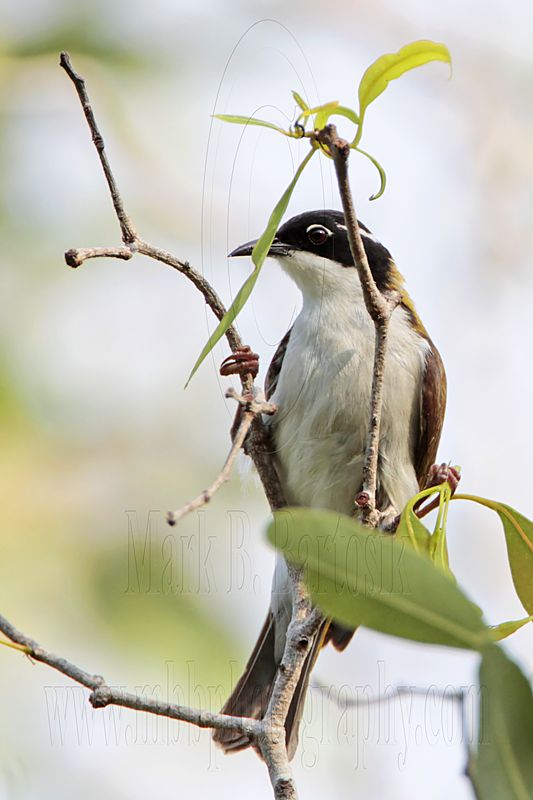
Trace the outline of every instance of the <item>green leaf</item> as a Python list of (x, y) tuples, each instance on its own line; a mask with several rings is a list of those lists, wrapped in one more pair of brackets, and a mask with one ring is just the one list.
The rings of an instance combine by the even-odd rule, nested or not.
[(293, 98), (302, 111), (306, 111), (310, 108), (309, 107), (305, 100), (303, 99), (299, 93), (294, 90), (293, 89), (292, 94)]
[(0, 639), (0, 645), (17, 650), (25, 654), (29, 654), (31, 651), (27, 646), (21, 645), (13, 642)]
[(186, 389), (199, 367), (217, 343), (227, 331), (234, 321), (246, 303), (254, 287), (259, 275), (259, 270), (255, 268), (252, 273), (246, 280), (238, 292), (231, 306), (209, 338), (198, 357), (185, 385)]
[(507, 657), (501, 649), (494, 645), (485, 651), (481, 664), (479, 678), (481, 693), (477, 752), (472, 758), (467, 771), (474, 785), (478, 800), (531, 800), (533, 793), (533, 759), (531, 753), (533, 738), (533, 697), (530, 684), (517, 665)]
[(431, 535), (413, 510), (414, 503), (419, 499), (420, 495), (416, 495), (407, 505), (402, 513), (395, 536), (398, 541), (408, 543), (416, 552), (428, 555), (431, 541)]
[(380, 187), (377, 193), (370, 196), (369, 200), (371, 201), (377, 199), (382, 196), (385, 190), (386, 186), (386, 174), (383, 168), (377, 160), (371, 155), (367, 152), (356, 146), (352, 144), (352, 148), (366, 157), (367, 157), (376, 168), (380, 176)]
[(305, 579), (314, 602), (328, 615), (348, 626), (362, 624), (386, 633), (418, 641), (478, 650), (490, 642), (490, 635), (476, 606), (472, 604), (448, 576), (433, 566), (427, 557), (418, 554), (394, 537), (363, 527), (350, 518), (331, 511), (299, 508), (291, 508), (276, 513), (268, 531), (268, 538), (291, 562), (303, 566)]
[(313, 126), (315, 130), (319, 130), (323, 128), (332, 114), (340, 107), (338, 101), (334, 101), (319, 107), (315, 116)]
[(504, 528), (509, 561), (514, 585), (519, 598), (528, 614), (533, 614), (533, 523), (528, 519), (510, 507), (502, 503), (498, 503), (496, 510), (500, 517)]
[(533, 614), (533, 522), (506, 504), (471, 495), (459, 494), (452, 499), (470, 500), (493, 510), (498, 514), (502, 522), (505, 534), (508, 556), (514, 585), (518, 596), (528, 614)]
[(318, 105), (313, 107), (308, 107), (300, 116), (301, 119), (306, 119), (313, 114), (317, 114), (325, 111), (339, 107), (339, 101), (328, 101), (327, 103)]
[(451, 488), (447, 481), (438, 487), (440, 492), (438, 516), (433, 534), (431, 539), (429, 555), (434, 564), (450, 574), (448, 550), (447, 548), (446, 535), (447, 520), (451, 495)]
[(336, 116), (337, 115), (345, 117), (353, 123), (357, 125), (359, 124), (359, 117), (356, 112), (352, 109), (345, 106), (339, 105), (335, 110), (332, 116)]
[(377, 59), (365, 72), (360, 82), (358, 91), (360, 124), (354, 141), (354, 145), (358, 144), (362, 136), (364, 116), (368, 107), (387, 87), (390, 81), (398, 78), (410, 70), (436, 60), (451, 63), (450, 53), (445, 45), (426, 40), (419, 40), (402, 47), (398, 52), (384, 55)]
[(511, 635), (529, 622), (533, 621), (533, 616), (528, 616), (517, 620), (504, 622), (489, 628), (492, 636), (495, 641), (499, 641)]
[(280, 127), (272, 123), (252, 117), (234, 115), (216, 114), (215, 113), (214, 118), (226, 122), (248, 126), (246, 125), (265, 127), (274, 130), (286, 136), (291, 137), (292, 135), (290, 131), (287, 131)]
[(359, 121), (357, 114), (351, 109), (345, 106), (341, 106), (336, 100), (319, 108), (315, 116), (314, 123), (314, 129), (317, 130), (324, 128), (331, 116), (341, 116), (346, 118), (357, 125)]
[(293, 178), (272, 212), (266, 227), (253, 249), (251, 258), (256, 268), (247, 279), (237, 294), (232, 304), (210, 337), (201, 352), (185, 384), (185, 389), (201, 364), (207, 356), (233, 323), (247, 301), (257, 281), (262, 266), (265, 260), (282, 217), (286, 211), (290, 198), (299, 179), (305, 167), (317, 149), (313, 147), (298, 167)]

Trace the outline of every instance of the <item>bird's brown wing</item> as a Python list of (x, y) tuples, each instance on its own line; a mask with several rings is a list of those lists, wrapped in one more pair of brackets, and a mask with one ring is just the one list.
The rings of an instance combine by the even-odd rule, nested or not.
[(432, 341), (428, 338), (430, 347), (426, 359), (426, 366), (422, 384), (419, 427), (418, 434), (415, 439), (414, 462), (418, 482), (421, 489), (425, 488), (430, 468), (435, 462), (443, 424), (446, 403), (447, 387), (445, 369), (439, 353)]
[(291, 326), (280, 342), (271, 361), (266, 375), (264, 388), (266, 398), (268, 401), (275, 391), (277, 386), (279, 376), (289, 341), (292, 328)]

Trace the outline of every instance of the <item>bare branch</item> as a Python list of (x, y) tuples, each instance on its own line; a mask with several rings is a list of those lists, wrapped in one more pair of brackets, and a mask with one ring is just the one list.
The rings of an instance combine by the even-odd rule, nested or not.
[(162, 703), (154, 699), (123, 692), (109, 687), (102, 676), (88, 673), (64, 658), (51, 653), (17, 629), (4, 617), (0, 615), (0, 629), (8, 639), (24, 648), (29, 657), (36, 661), (44, 663), (91, 690), (90, 701), (94, 708), (100, 708), (110, 705), (117, 705), (166, 717), (196, 725), (202, 728), (214, 728), (241, 732), (255, 739), (259, 732), (259, 723), (255, 720), (212, 713), (207, 711), (193, 709), (175, 704)]
[(60, 56), (60, 65), (66, 72), (74, 84), (90, 129), (93, 142), (95, 146), (107, 181), (116, 215), (120, 225), (123, 241), (126, 245), (134, 243), (137, 238), (137, 234), (129, 217), (126, 212), (106, 155), (104, 141), (96, 122), (85, 86), (85, 80), (74, 70), (68, 53), (62, 52)]
[(36, 661), (42, 662), (61, 672), (71, 678), (76, 682), (92, 690), (96, 690), (106, 682), (101, 676), (88, 673), (61, 657), (47, 651), (36, 642), (21, 632), (4, 617), (0, 615), (0, 629), (9, 640), (25, 648), (29, 656)]
[[(65, 254), (66, 263), (70, 266), (77, 267), (86, 259), (96, 257), (114, 257), (128, 259), (135, 252), (141, 254), (172, 267), (189, 279), (200, 292), (218, 320), (222, 319), (226, 312), (224, 304), (209, 282), (186, 261), (179, 259), (175, 256), (146, 242), (139, 237), (125, 209), (119, 190), (104, 149), (103, 139), (96, 122), (83, 77), (76, 72), (67, 53), (61, 53), (60, 64), (74, 84), (88, 123), (110, 191), (115, 210), (121, 229), (125, 248), (89, 248), (68, 250)], [(248, 438), (248, 451), (254, 463), (264, 488), (267, 499), (272, 509), (280, 508), (286, 505), (280, 482), (272, 458), (272, 442), (260, 416), (256, 415), (252, 422)], [(225, 333), (232, 352), (242, 348), (242, 341), (233, 324)], [(253, 376), (249, 374), (241, 378), (243, 394), (253, 394)]]
[(370, 269), (360, 232), (349, 182), (348, 165), (350, 146), (347, 141), (339, 137), (335, 125), (328, 125), (317, 133), (317, 139), (321, 145), (326, 146), (333, 159), (346, 223), (351, 252), (360, 278), (366, 308), (374, 323), (376, 336), (369, 422), (366, 447), (362, 490), (355, 499), (356, 504), (362, 509), (363, 519), (369, 526), (378, 527), (382, 516), (376, 506), (377, 476), (384, 374), (388, 329), (391, 316), (401, 299), (398, 292), (383, 293), (378, 289)]
[[(119, 222), (125, 248), (90, 248), (69, 250), (64, 254), (67, 265), (78, 268), (85, 259), (97, 257), (113, 257), (127, 259), (137, 252), (168, 265), (188, 277), (204, 296), (205, 301), (220, 321), (226, 312), (224, 305), (208, 281), (185, 261), (142, 240), (138, 235), (129, 216), (126, 212), (123, 201), (106, 154), (103, 138), (98, 127), (86, 87), (84, 78), (75, 71), (68, 53), (62, 52), (60, 58), (60, 64), (74, 84), (83, 109), (100, 162), (108, 185), (116, 215)], [(232, 325), (226, 335), (233, 350), (238, 348), (243, 343)]]
[(285, 742), (285, 723), (306, 659), (325, 620), (323, 616), (310, 602), (302, 577), (302, 570), (288, 563), (287, 565), (292, 587), (293, 600), (291, 621), (288, 628), (283, 657), (278, 669), (268, 707), (263, 719), (257, 742), (268, 768), (276, 800), (296, 800), (297, 794)]
[(230, 477), (235, 460), (246, 438), (255, 417), (259, 414), (273, 414), (276, 410), (276, 405), (269, 403), (246, 398), (237, 394), (234, 389), (227, 390), (226, 396), (236, 399), (244, 410), (239, 427), (236, 433), (229, 453), (221, 471), (213, 483), (195, 498), (177, 510), (167, 514), (167, 520), (170, 525), (174, 525), (182, 518), (193, 511), (209, 503), (213, 496)]
[(107, 257), (128, 260), (132, 258), (134, 254), (134, 250), (130, 247), (97, 247), (93, 248), (89, 248), (71, 249), (65, 252), (64, 256), (66, 264), (73, 268), (77, 268), (83, 264), (85, 260), (93, 258), (105, 258)]
[(4, 617), (0, 615), (0, 629), (9, 640), (22, 648), (31, 659), (48, 665), (91, 691), (89, 701), (95, 709), (115, 705), (173, 719), (204, 728), (236, 731), (244, 735), (257, 744), (266, 763), (276, 800), (296, 800), (297, 794), (286, 750), (284, 722), (306, 657), (322, 621), (321, 615), (303, 602), (295, 607), (296, 611), (289, 629), (282, 665), (279, 670), (269, 708), (263, 720), (257, 720), (244, 717), (236, 717), (164, 702), (151, 698), (126, 692), (110, 687), (102, 676), (89, 673), (62, 657), (51, 653), (17, 629)]
[(391, 692), (386, 691), (385, 693), (373, 696), (363, 698), (355, 697), (343, 697), (341, 702), (339, 695), (332, 695), (330, 689), (327, 685), (313, 680), (312, 687), (327, 694), (328, 699), (344, 710), (349, 707), (362, 708), (394, 702), (404, 696), (417, 696), (426, 698), (438, 698), (444, 701), (453, 702), (464, 703), (465, 697), (465, 692), (461, 689), (454, 691), (448, 692), (447, 689), (439, 690), (434, 686), (424, 687), (418, 686), (400, 685), (393, 687)]

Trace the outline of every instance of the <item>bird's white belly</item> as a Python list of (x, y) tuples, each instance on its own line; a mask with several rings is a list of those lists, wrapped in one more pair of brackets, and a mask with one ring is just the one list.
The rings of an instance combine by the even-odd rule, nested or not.
[[(355, 312), (352, 304), (348, 319), (329, 316), (325, 325), (324, 311), (303, 310), (293, 327), (273, 400), (280, 407), (272, 420), (278, 468), (288, 504), (328, 508), (351, 515), (354, 507), (354, 498), (362, 485), (362, 474), (368, 425), (374, 354), (374, 327), (364, 307)], [(378, 481), (383, 496), (382, 507), (391, 503), (398, 512), (419, 489), (413, 465), (413, 436), (418, 424), (420, 404), (420, 388), (428, 345), (411, 327), (405, 309), (397, 308), (391, 322), (385, 370)]]

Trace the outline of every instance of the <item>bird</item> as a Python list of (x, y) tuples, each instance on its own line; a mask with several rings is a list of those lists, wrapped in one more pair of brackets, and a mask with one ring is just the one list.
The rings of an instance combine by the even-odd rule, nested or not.
[[(354, 516), (354, 500), (362, 486), (374, 361), (375, 327), (365, 306), (362, 287), (351, 251), (344, 214), (335, 210), (313, 210), (292, 217), (278, 229), (268, 253), (294, 282), (302, 294), (302, 310), (279, 343), (266, 374), (265, 397), (277, 406), (275, 415), (263, 418), (272, 439), (274, 461), (287, 504), (331, 510)], [(388, 249), (359, 221), (360, 234), (375, 283), (381, 292), (398, 292), (401, 299), (390, 320), (384, 375), (376, 502), (386, 518), (392, 519), (400, 513), (409, 499), (434, 480), (436, 455), (443, 425), (446, 402), (446, 376), (443, 362), (405, 289), (404, 281)], [(245, 669), (221, 713), (261, 719), (266, 710), (283, 652), (292, 610), (290, 587), (285, 560), (277, 555), (269, 612)], [(325, 620), (308, 654), (285, 723), (288, 757), (294, 757), (309, 678), (321, 647), (328, 642), (343, 651), (355, 633), (333, 621)], [(258, 356), (245, 347), (222, 363), (221, 374), (258, 370)], [(246, 735), (218, 729), (213, 740), (227, 753), (253, 745)], [(235, 248), (228, 257), (250, 257), (256, 240)]]

